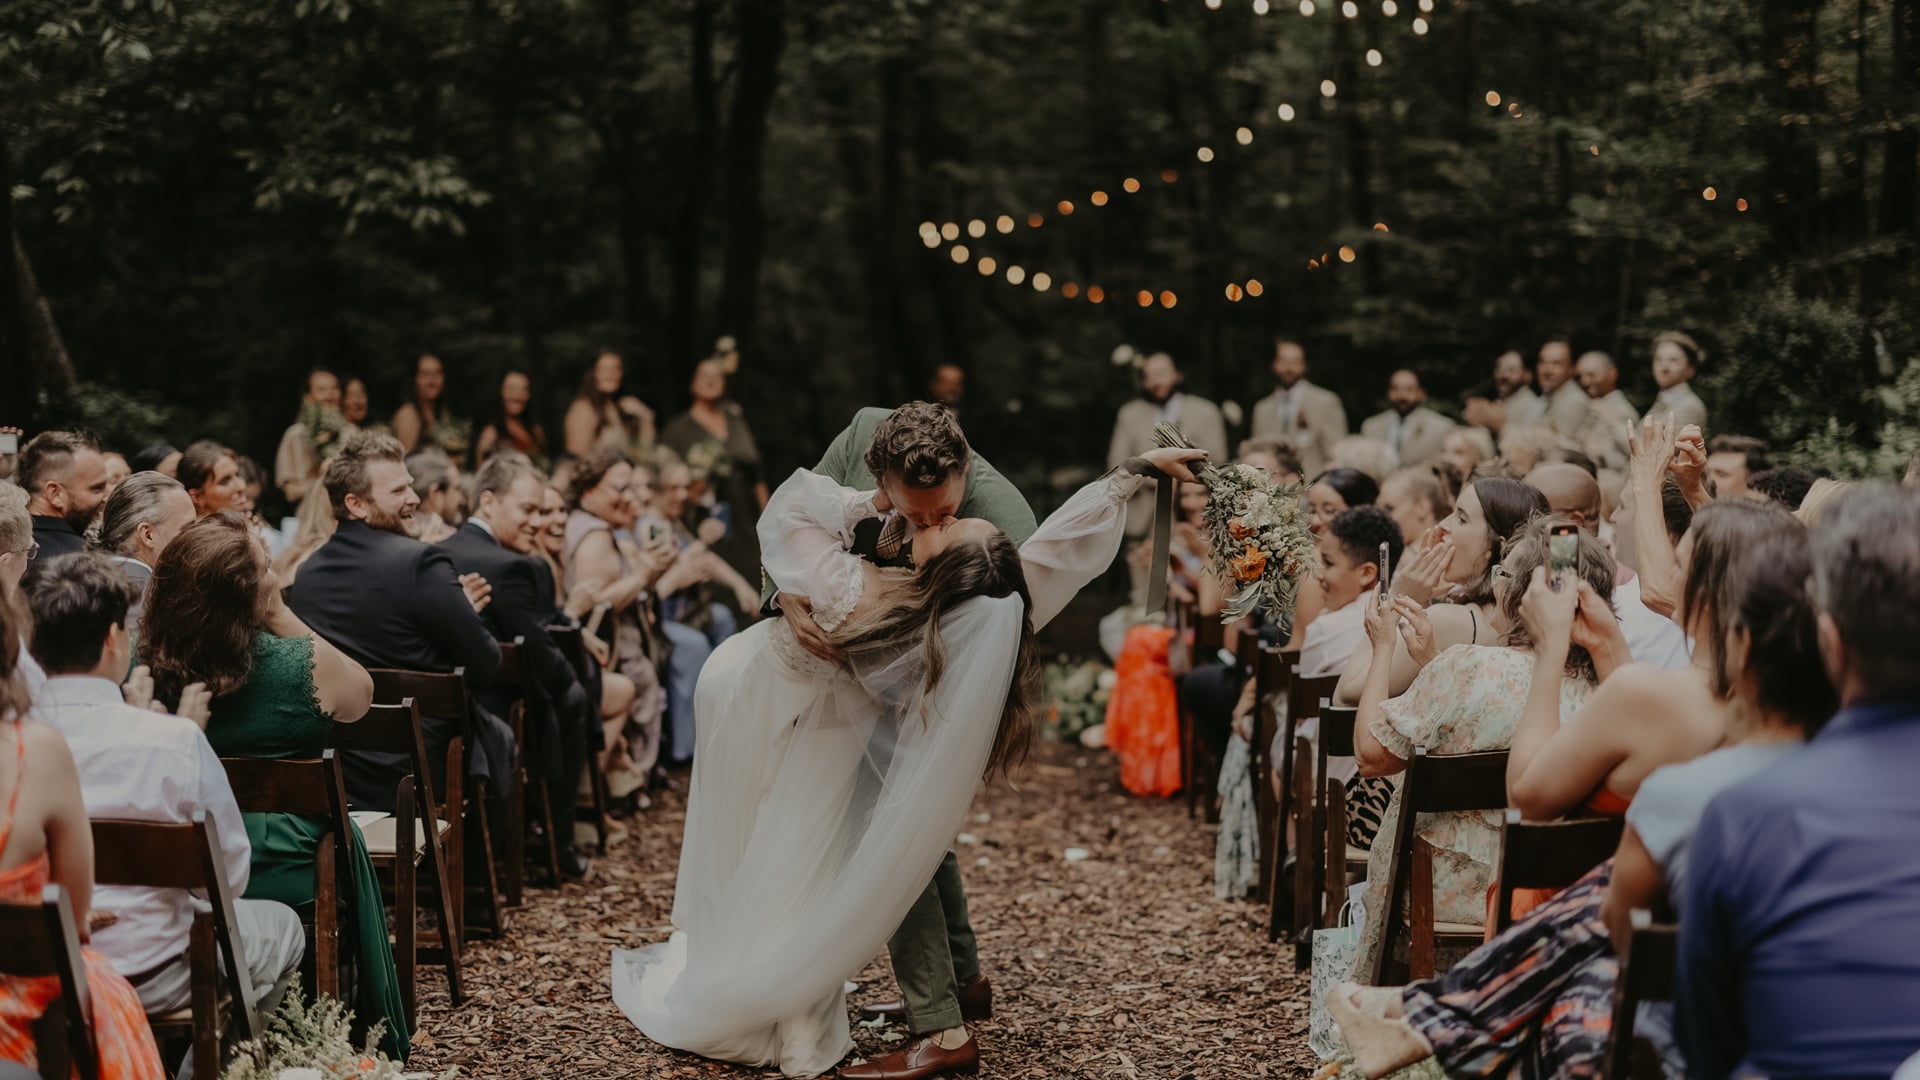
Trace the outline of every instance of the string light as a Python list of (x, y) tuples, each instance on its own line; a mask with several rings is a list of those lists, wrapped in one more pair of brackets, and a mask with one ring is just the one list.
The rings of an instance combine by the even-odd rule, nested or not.
[(1197, 159), (1203, 163), (1211, 163), (1214, 159), (1214, 152), (1210, 147), (1202, 146), (1197, 149), (1196, 154)]
[(1342, 246), (1339, 250), (1339, 256), (1342, 262), (1346, 263), (1350, 263), (1354, 262), (1357, 256), (1355, 249), (1350, 246)]
[(941, 245), (942, 241), (938, 232), (925, 232), (921, 234), (921, 238), (924, 245), (930, 249), (936, 249)]
[(1014, 219), (1009, 215), (1002, 214), (996, 219), (995, 226), (997, 231), (1003, 235), (1011, 234), (1014, 230), (1016, 226)]
[(982, 256), (978, 261), (977, 265), (978, 271), (982, 276), (991, 277), (996, 273), (997, 267), (996, 261), (991, 256)]
[(1063, 200), (1057, 204), (1057, 211), (1064, 216), (1071, 215), (1074, 211), (1074, 205), (1071, 201)]
[(1740, 198), (1736, 200), (1736, 211), (1744, 213), (1749, 209), (1749, 202), (1744, 198)]
[(1254, 0), (1252, 7), (1255, 14), (1261, 16), (1268, 14), (1270, 9), (1268, 0)]
[(1078, 297), (1080, 290), (1077, 284), (1069, 281), (1062, 285), (1060, 291), (1060, 295), (1067, 299), (1074, 299)]
[(1589, 147), (1590, 153), (1594, 156), (1599, 156), (1600, 152), (1600, 148), (1596, 144)]
[(1342, 14), (1347, 18), (1351, 19), (1357, 17), (1359, 13), (1358, 5), (1352, 0), (1346, 0), (1342, 5)]
[(1244, 289), (1247, 296), (1252, 297), (1258, 297), (1262, 295), (1264, 291), (1264, 285), (1257, 279), (1249, 279), (1245, 284)]
[(1223, 0), (1205, 0), (1206, 6), (1211, 10), (1219, 10), (1223, 4)]
[(1137, 193), (1141, 187), (1140, 181), (1132, 177), (1128, 177), (1123, 182), (1122, 186), (1124, 191), (1130, 194)]
[(1044, 272), (1036, 272), (1031, 279), (1032, 287), (1038, 292), (1047, 292), (1051, 286), (1051, 276)]
[(1500, 105), (1502, 100), (1501, 95), (1496, 91), (1491, 90), (1486, 93), (1485, 98), (1486, 104), (1490, 107), (1496, 107)]
[(1295, 118), (1295, 109), (1291, 104), (1283, 103), (1277, 108), (1277, 116), (1283, 122), (1292, 122)]
[(1107, 205), (1109, 201), (1108, 194), (1103, 190), (1096, 190), (1091, 195), (1090, 200), (1094, 206), (1099, 207)]
[(1178, 175), (1176, 171), (1172, 169), (1164, 169), (1160, 174), (1160, 178), (1163, 183), (1168, 184), (1176, 183), (1178, 179)]
[(1417, 0), (1417, 5), (1420, 12), (1424, 14), (1428, 14), (1433, 12), (1434, 8), (1433, 0)]
[(1702, 198), (1706, 201), (1714, 201), (1717, 197), (1717, 192), (1714, 187), (1708, 186), (1702, 192)]
[(969, 261), (970, 257), (969, 249), (964, 245), (956, 245), (951, 249), (950, 256), (955, 264), (964, 264)]
[(1154, 302), (1154, 296), (1152, 292), (1148, 290), (1140, 290), (1136, 295), (1136, 302), (1140, 308), (1150, 308)]
[(1237, 129), (1235, 135), (1236, 142), (1240, 145), (1245, 146), (1251, 144), (1254, 138), (1252, 130), (1248, 127), (1242, 126)]
[(1395, 0), (1383, 0), (1381, 7), (1383, 15), (1390, 18), (1397, 16), (1399, 8)]
[(1038, 212), (1033, 212), (1028, 215), (1027, 223), (1030, 228), (1040, 228), (1044, 220), (1043, 215)]
[(959, 236), (959, 226), (953, 222), (948, 222), (941, 227), (940, 232), (941, 237), (946, 241), (951, 242), (957, 240)]
[(1224, 290), (1226, 298), (1231, 302), (1237, 302), (1242, 299), (1243, 293), (1242, 287), (1236, 283), (1229, 283)]
[(1177, 296), (1172, 290), (1163, 290), (1159, 295), (1159, 302), (1164, 309), (1171, 309), (1177, 305)]
[(1387, 225), (1383, 222), (1377, 222), (1372, 226), (1373, 230), (1383, 233), (1387, 233), (1390, 231)]
[(1412, 23), (1412, 30), (1417, 35), (1423, 36), (1427, 34), (1429, 25), (1426, 19), (1416, 17)]
[(1007, 268), (1006, 273), (1007, 280), (1010, 284), (1018, 286), (1026, 279), (1026, 272), (1020, 265), (1012, 265)]
[(1382, 53), (1377, 49), (1369, 48), (1365, 55), (1366, 63), (1371, 67), (1376, 67), (1380, 66), (1383, 60)]
[(1324, 79), (1320, 84), (1320, 92), (1322, 96), (1329, 99), (1335, 97), (1337, 91), (1337, 87), (1334, 81), (1330, 79)]
[(1090, 303), (1098, 304), (1104, 302), (1106, 295), (1104, 289), (1097, 285), (1090, 285), (1086, 291), (1086, 297)]
[(1315, 6), (1312, 0), (1300, 0), (1298, 7), (1299, 12), (1302, 16), (1309, 17), (1315, 13)]

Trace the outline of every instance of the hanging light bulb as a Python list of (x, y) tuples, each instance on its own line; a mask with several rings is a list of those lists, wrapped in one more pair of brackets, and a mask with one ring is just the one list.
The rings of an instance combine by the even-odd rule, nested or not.
[(1177, 182), (1178, 178), (1177, 172), (1172, 169), (1167, 169), (1160, 172), (1160, 177), (1163, 183), (1170, 184)]
[(991, 277), (997, 272), (997, 263), (991, 256), (982, 256), (978, 261), (977, 266), (978, 272), (983, 276)]
[(1015, 228), (1015, 221), (1011, 216), (1003, 214), (996, 219), (995, 225), (996, 231), (1003, 235), (1012, 233)]
[(1290, 104), (1284, 103), (1278, 106), (1277, 113), (1279, 119), (1283, 122), (1290, 122), (1295, 119), (1295, 108)]
[(1236, 283), (1229, 283), (1225, 288), (1225, 294), (1227, 299), (1231, 302), (1238, 302), (1244, 294), (1240, 285)]
[(1484, 100), (1489, 107), (1496, 107), (1500, 105), (1502, 100), (1501, 95), (1496, 91), (1490, 90), (1485, 95)]
[(1358, 4), (1351, 0), (1346, 0), (1342, 5), (1342, 14), (1349, 19), (1356, 18), (1359, 12)]
[(1044, 220), (1043, 215), (1038, 212), (1031, 212), (1027, 218), (1027, 225), (1031, 228), (1040, 228)]
[(1334, 81), (1330, 79), (1324, 79), (1320, 85), (1320, 91), (1322, 96), (1329, 99), (1335, 97), (1337, 91), (1337, 87)]
[(950, 256), (955, 264), (963, 265), (970, 260), (970, 253), (968, 248), (964, 244), (954, 246), (950, 252)]
[(1060, 289), (1060, 293), (1064, 298), (1073, 299), (1078, 297), (1080, 290), (1078, 284), (1071, 282), (1065, 282)]
[(1026, 277), (1026, 272), (1020, 265), (1012, 265), (1007, 268), (1006, 272), (1006, 276), (1009, 283), (1016, 286), (1022, 284)]
[(1199, 161), (1203, 163), (1211, 163), (1214, 159), (1214, 153), (1210, 147), (1202, 146), (1196, 152), (1196, 156)]
[(1264, 291), (1264, 285), (1257, 279), (1250, 279), (1245, 285), (1245, 293), (1250, 297), (1258, 297), (1262, 295)]
[(1152, 292), (1148, 290), (1139, 290), (1136, 295), (1136, 302), (1140, 308), (1147, 308), (1152, 306), (1154, 302), (1154, 297)]
[(1423, 36), (1427, 34), (1429, 25), (1426, 19), (1417, 17), (1413, 20), (1412, 29), (1417, 36)]
[(1177, 303), (1177, 296), (1172, 290), (1164, 290), (1159, 295), (1159, 301), (1162, 307), (1166, 309), (1172, 309)]
[(940, 234), (943, 239), (950, 242), (958, 239), (959, 235), (959, 227), (956, 223), (948, 222), (941, 227)]
[(1357, 256), (1355, 249), (1350, 246), (1342, 246), (1339, 250), (1339, 257), (1343, 263), (1352, 263)]
[(1740, 198), (1736, 200), (1736, 211), (1744, 213), (1749, 209), (1748, 199)]
[(1706, 201), (1714, 201), (1717, 197), (1717, 192), (1714, 187), (1708, 186), (1702, 192), (1702, 198)]
[(923, 244), (929, 249), (936, 249), (941, 245), (942, 241), (937, 231), (923, 233), (921, 237)]
[(1051, 276), (1044, 272), (1036, 272), (1032, 277), (1031, 282), (1034, 289), (1039, 292), (1047, 292), (1051, 286)]
[(1097, 190), (1091, 194), (1090, 201), (1097, 207), (1108, 205), (1109, 199), (1108, 194), (1103, 190)]
[(1235, 134), (1236, 142), (1243, 146), (1250, 145), (1253, 140), (1253, 133), (1250, 128), (1243, 126), (1237, 129)]
[(1299, 13), (1303, 16), (1312, 16), (1315, 12), (1315, 6), (1312, 0), (1300, 0), (1298, 7)]
[(1395, 0), (1383, 0), (1382, 5), (1382, 14), (1388, 17), (1393, 17), (1397, 16), (1399, 8)]
[(1105, 290), (1101, 287), (1097, 285), (1090, 285), (1086, 291), (1086, 296), (1090, 303), (1098, 304), (1104, 302), (1106, 295)]
[(1071, 201), (1063, 200), (1057, 204), (1057, 211), (1063, 215), (1071, 215), (1074, 211), (1074, 205)]
[(1270, 9), (1269, 0), (1254, 0), (1252, 7), (1255, 14), (1261, 16), (1268, 14)]
[(1380, 66), (1383, 60), (1382, 53), (1377, 49), (1369, 48), (1365, 55), (1366, 63), (1371, 67), (1376, 67)]
[(1123, 190), (1130, 194), (1137, 193), (1141, 187), (1140, 181), (1132, 177), (1128, 177), (1123, 182)]
[(1385, 233), (1390, 231), (1387, 225), (1383, 222), (1376, 222), (1373, 226), (1374, 231)]
[(972, 238), (977, 239), (984, 237), (987, 229), (986, 223), (982, 220), (978, 219), (974, 219), (968, 223), (967, 230), (968, 235)]

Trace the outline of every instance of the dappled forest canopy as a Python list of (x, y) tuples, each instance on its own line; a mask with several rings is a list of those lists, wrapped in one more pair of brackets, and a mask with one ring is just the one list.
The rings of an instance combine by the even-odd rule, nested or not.
[(377, 416), (391, 413), (421, 351), (444, 358), (455, 411), (482, 412), (505, 370), (529, 371), (549, 431), (599, 347), (626, 354), (631, 388), (665, 413), (683, 407), (690, 370), (722, 334), (740, 339), (743, 367), (733, 386), (778, 468), (809, 460), (858, 405), (917, 396), (936, 362), (964, 364), (983, 441), (1027, 483), (1096, 460), (1132, 374), (1108, 361), (1119, 344), (1172, 351), (1199, 392), (1247, 404), (1267, 391), (1274, 335), (1303, 339), (1320, 380), (1360, 413), (1379, 408), (1389, 370), (1412, 365), (1442, 402), (1486, 378), (1496, 353), (1560, 334), (1616, 354), (1640, 403), (1651, 397), (1647, 342), (1662, 328), (1689, 330), (1712, 354), (1702, 382), (1717, 421), (1791, 446), (1840, 436), (1871, 444), (1920, 408), (1888, 390), (1915, 352), (1915, 253), (1920, 143), (1920, 0), (1359, 0), (1120, 0), (1059, 3), (1029, 0), (0, 0), (0, 162), (15, 258), (0, 260), (1, 420), (87, 422), (122, 444), (217, 435), (262, 458), (294, 414), (303, 371), (317, 364), (369, 379)]

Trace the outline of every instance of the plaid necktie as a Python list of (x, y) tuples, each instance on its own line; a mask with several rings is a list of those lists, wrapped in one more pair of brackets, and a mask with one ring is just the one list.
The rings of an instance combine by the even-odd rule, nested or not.
[(889, 518), (883, 526), (876, 544), (876, 556), (884, 560), (892, 560), (898, 557), (907, 537), (907, 522), (903, 515), (895, 514)]

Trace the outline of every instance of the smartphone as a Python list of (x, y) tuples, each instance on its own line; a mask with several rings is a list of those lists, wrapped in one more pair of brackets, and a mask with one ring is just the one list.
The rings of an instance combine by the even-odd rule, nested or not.
[(666, 522), (656, 522), (649, 523), (647, 533), (647, 541), (649, 545), (656, 544), (666, 539), (669, 534), (670, 527)]
[(1578, 526), (1568, 524), (1553, 527), (1549, 537), (1550, 584), (1555, 591), (1561, 591), (1564, 576), (1571, 572), (1577, 573), (1579, 557)]
[(1389, 592), (1390, 546), (1387, 542), (1382, 542), (1378, 549), (1378, 572), (1377, 581), (1378, 589), (1377, 604), (1384, 609), (1389, 603)]
[(11, 456), (18, 454), (19, 437), (14, 433), (0, 433), (0, 456)]

